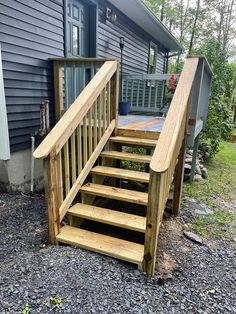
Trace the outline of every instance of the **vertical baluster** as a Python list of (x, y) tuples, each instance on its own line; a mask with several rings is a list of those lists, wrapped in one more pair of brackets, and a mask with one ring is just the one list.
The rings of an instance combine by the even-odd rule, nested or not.
[(91, 155), (92, 155), (93, 151), (93, 131), (92, 116), (92, 110), (93, 106), (89, 111), (89, 127), (88, 125), (89, 133), (88, 137), (89, 139), (89, 159)]
[(69, 155), (69, 145), (67, 141), (64, 146), (64, 161), (65, 177), (65, 182), (66, 196), (69, 192), (70, 188), (70, 172)]
[(81, 172), (82, 170), (82, 138), (81, 140), (82, 134), (81, 129), (81, 125), (80, 123), (77, 129), (77, 139), (78, 155), (78, 177)]
[(82, 63), (81, 72), (82, 70), (82, 89), (84, 89), (86, 84), (86, 79), (85, 75), (86, 71), (85, 65), (86, 64)]
[(88, 153), (87, 136), (87, 114), (83, 119), (83, 165), (84, 167), (88, 160)]
[(134, 85), (134, 79), (132, 79), (131, 82), (131, 98), (130, 101), (132, 107), (133, 105), (133, 99)]
[(145, 103), (146, 89), (147, 80), (142, 81), (144, 82), (143, 93), (142, 104), (142, 108), (146, 107), (145, 106)]
[(148, 103), (148, 108), (152, 107), (151, 106), (151, 98), (152, 86), (152, 82), (150, 79), (149, 84), (149, 88)]
[(94, 147), (96, 148), (97, 145), (98, 135), (97, 131), (98, 129), (97, 112), (98, 101), (96, 100), (94, 104)]
[(107, 125), (108, 127), (111, 121), (111, 82), (109, 81), (107, 85)]
[(140, 80), (138, 80), (137, 94), (137, 100), (136, 107), (139, 107), (139, 100), (140, 86)]
[(95, 65), (93, 61), (91, 64), (91, 79), (94, 77), (95, 73)]
[(69, 101), (68, 96), (69, 98), (68, 88), (68, 84), (67, 86), (68, 82), (67, 68), (67, 64), (68, 63), (64, 62), (64, 72), (65, 84), (64, 82), (65, 88), (65, 109), (67, 110), (69, 105)]
[(99, 96), (98, 99), (98, 141), (100, 141), (101, 140), (102, 128), (101, 122), (102, 118), (101, 105), (101, 96)]
[(106, 91), (105, 87), (102, 93), (102, 97), (103, 101), (102, 100), (103, 112), (103, 134), (105, 133), (106, 129), (106, 114), (107, 114), (106, 110), (107, 106), (107, 102), (106, 97), (107, 99)]
[(155, 94), (154, 107), (157, 108), (160, 106), (157, 106), (157, 102), (158, 88), (158, 81), (156, 81), (155, 84)]
[(77, 95), (76, 86), (76, 71), (75, 62), (73, 62), (73, 101), (75, 100)]
[(59, 204), (61, 205), (64, 199), (63, 192), (63, 181), (62, 164), (62, 153), (61, 150), (58, 154), (58, 161), (57, 166), (58, 164), (58, 171), (57, 169), (58, 175), (58, 180), (59, 180), (58, 184), (59, 194), (58, 192), (59, 196)]
[(74, 132), (71, 137), (71, 158), (72, 162), (71, 166), (72, 178), (72, 184), (74, 184), (76, 180), (76, 156), (75, 139), (75, 132)]

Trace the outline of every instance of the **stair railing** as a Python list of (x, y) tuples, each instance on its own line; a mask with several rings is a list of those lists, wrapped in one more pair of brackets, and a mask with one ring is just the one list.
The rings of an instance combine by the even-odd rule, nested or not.
[[(119, 73), (119, 66), (118, 61), (110, 60), (105, 62), (69, 108), (44, 140), (39, 146), (34, 153), (34, 157), (40, 159), (44, 159), (44, 167), (45, 189), (48, 211), (49, 233), (49, 243), (56, 243), (56, 237), (60, 231), (60, 224), (67, 211), (107, 142), (113, 131), (116, 132), (118, 120)], [(60, 98), (64, 96), (60, 93)], [(55, 81), (59, 80), (56, 76)], [(58, 99), (61, 103), (62, 99)]]
[(162, 130), (151, 161), (150, 166), (150, 178), (148, 203), (144, 258), (143, 262), (144, 270), (150, 275), (154, 275), (156, 260), (157, 244), (159, 231), (165, 207), (168, 199), (170, 188), (174, 177), (173, 214), (177, 214), (179, 210), (181, 194), (183, 173), (183, 165), (185, 156), (186, 136), (188, 124), (189, 111), (194, 85), (198, 83), (196, 75), (200, 62), (200, 57), (188, 58), (185, 63), (174, 95)]

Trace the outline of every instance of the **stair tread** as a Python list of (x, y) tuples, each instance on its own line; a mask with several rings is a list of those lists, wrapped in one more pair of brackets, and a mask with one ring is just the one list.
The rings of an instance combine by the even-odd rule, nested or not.
[(114, 159), (127, 160), (137, 162), (146, 163), (150, 163), (152, 158), (151, 156), (138, 154), (132, 153), (123, 152), (115, 151), (103, 151), (100, 155), (101, 157), (114, 158)]
[(110, 141), (118, 143), (127, 144), (129, 144), (142, 147), (150, 147), (155, 148), (158, 141), (157, 140), (147, 139), (137, 138), (121, 136), (116, 136), (114, 137), (110, 137)]
[(147, 205), (148, 201), (148, 193), (141, 192), (130, 190), (123, 189), (110, 186), (101, 185), (97, 184), (89, 183), (81, 187), (80, 192), (85, 192), (85, 193), (99, 196), (123, 201), (134, 203), (136, 204)]
[(91, 170), (92, 173), (102, 175), (111, 177), (122, 178), (128, 180), (134, 180), (136, 181), (148, 183), (149, 181), (150, 176), (149, 173), (139, 171), (129, 170), (118, 168), (109, 167), (101, 166), (97, 166)]
[(73, 206), (66, 212), (70, 215), (94, 221), (111, 225), (127, 229), (145, 233), (146, 227), (146, 218), (144, 217), (108, 209), (85, 204), (78, 203)]
[(57, 236), (57, 241), (64, 243), (69, 244), (100, 253), (116, 258), (120, 259), (140, 265), (142, 263), (144, 252), (144, 247), (143, 245), (116, 238), (109, 236), (69, 226), (64, 226), (61, 231)]

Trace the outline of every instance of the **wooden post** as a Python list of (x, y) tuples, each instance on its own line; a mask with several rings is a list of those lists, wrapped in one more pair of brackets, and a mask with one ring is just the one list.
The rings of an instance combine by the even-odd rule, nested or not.
[(111, 79), (111, 93), (110, 98), (111, 96), (111, 103), (110, 101), (111, 107), (111, 120), (114, 119), (115, 119), (116, 123), (115, 132), (113, 133), (117, 134), (118, 122), (118, 113), (119, 95), (119, 63), (117, 63), (117, 68), (116, 72)]
[(64, 109), (63, 106), (63, 87), (62, 68), (61, 63), (58, 61), (54, 61), (54, 90), (55, 96), (54, 94), (55, 100), (55, 105), (56, 121), (59, 121), (62, 115)]
[(161, 220), (161, 216), (163, 204), (163, 198), (164, 178), (165, 174), (160, 173), (156, 173), (150, 170), (150, 175), (149, 192), (147, 214), (147, 218), (145, 238), (144, 258), (143, 263), (143, 269), (149, 276), (153, 276), (155, 272), (156, 256), (159, 231)]
[(57, 155), (54, 149), (50, 154), (44, 161), (44, 169), (45, 191), (47, 203), (48, 219), (48, 240), (50, 244), (56, 244), (56, 236), (59, 234), (60, 230), (59, 204), (60, 195), (59, 194), (58, 184), (59, 180), (58, 176)]
[(200, 134), (195, 138), (194, 143), (193, 153), (192, 160), (192, 164), (190, 178), (190, 182), (193, 182), (195, 174), (196, 164), (197, 155), (198, 151), (199, 144)]
[(172, 214), (177, 216), (179, 213), (181, 201), (182, 190), (184, 173), (184, 169), (186, 153), (186, 139), (184, 138), (180, 152), (178, 158), (178, 162), (175, 169), (174, 180), (174, 190), (173, 197), (172, 210)]

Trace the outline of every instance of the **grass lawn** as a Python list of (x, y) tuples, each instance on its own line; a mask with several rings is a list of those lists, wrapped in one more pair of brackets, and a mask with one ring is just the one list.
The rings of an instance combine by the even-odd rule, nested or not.
[[(208, 170), (209, 178), (200, 182), (188, 183), (184, 185), (184, 196), (196, 199), (199, 203), (203, 203), (214, 209), (214, 214), (212, 215), (200, 217), (195, 220), (192, 225), (192, 230), (207, 238), (223, 237), (236, 238), (236, 228), (235, 224), (236, 220), (236, 208), (233, 208), (236, 204), (236, 143), (224, 142), (219, 153), (215, 157), (215, 158), (207, 162), (206, 165)], [(226, 201), (227, 206), (223, 206)]]

